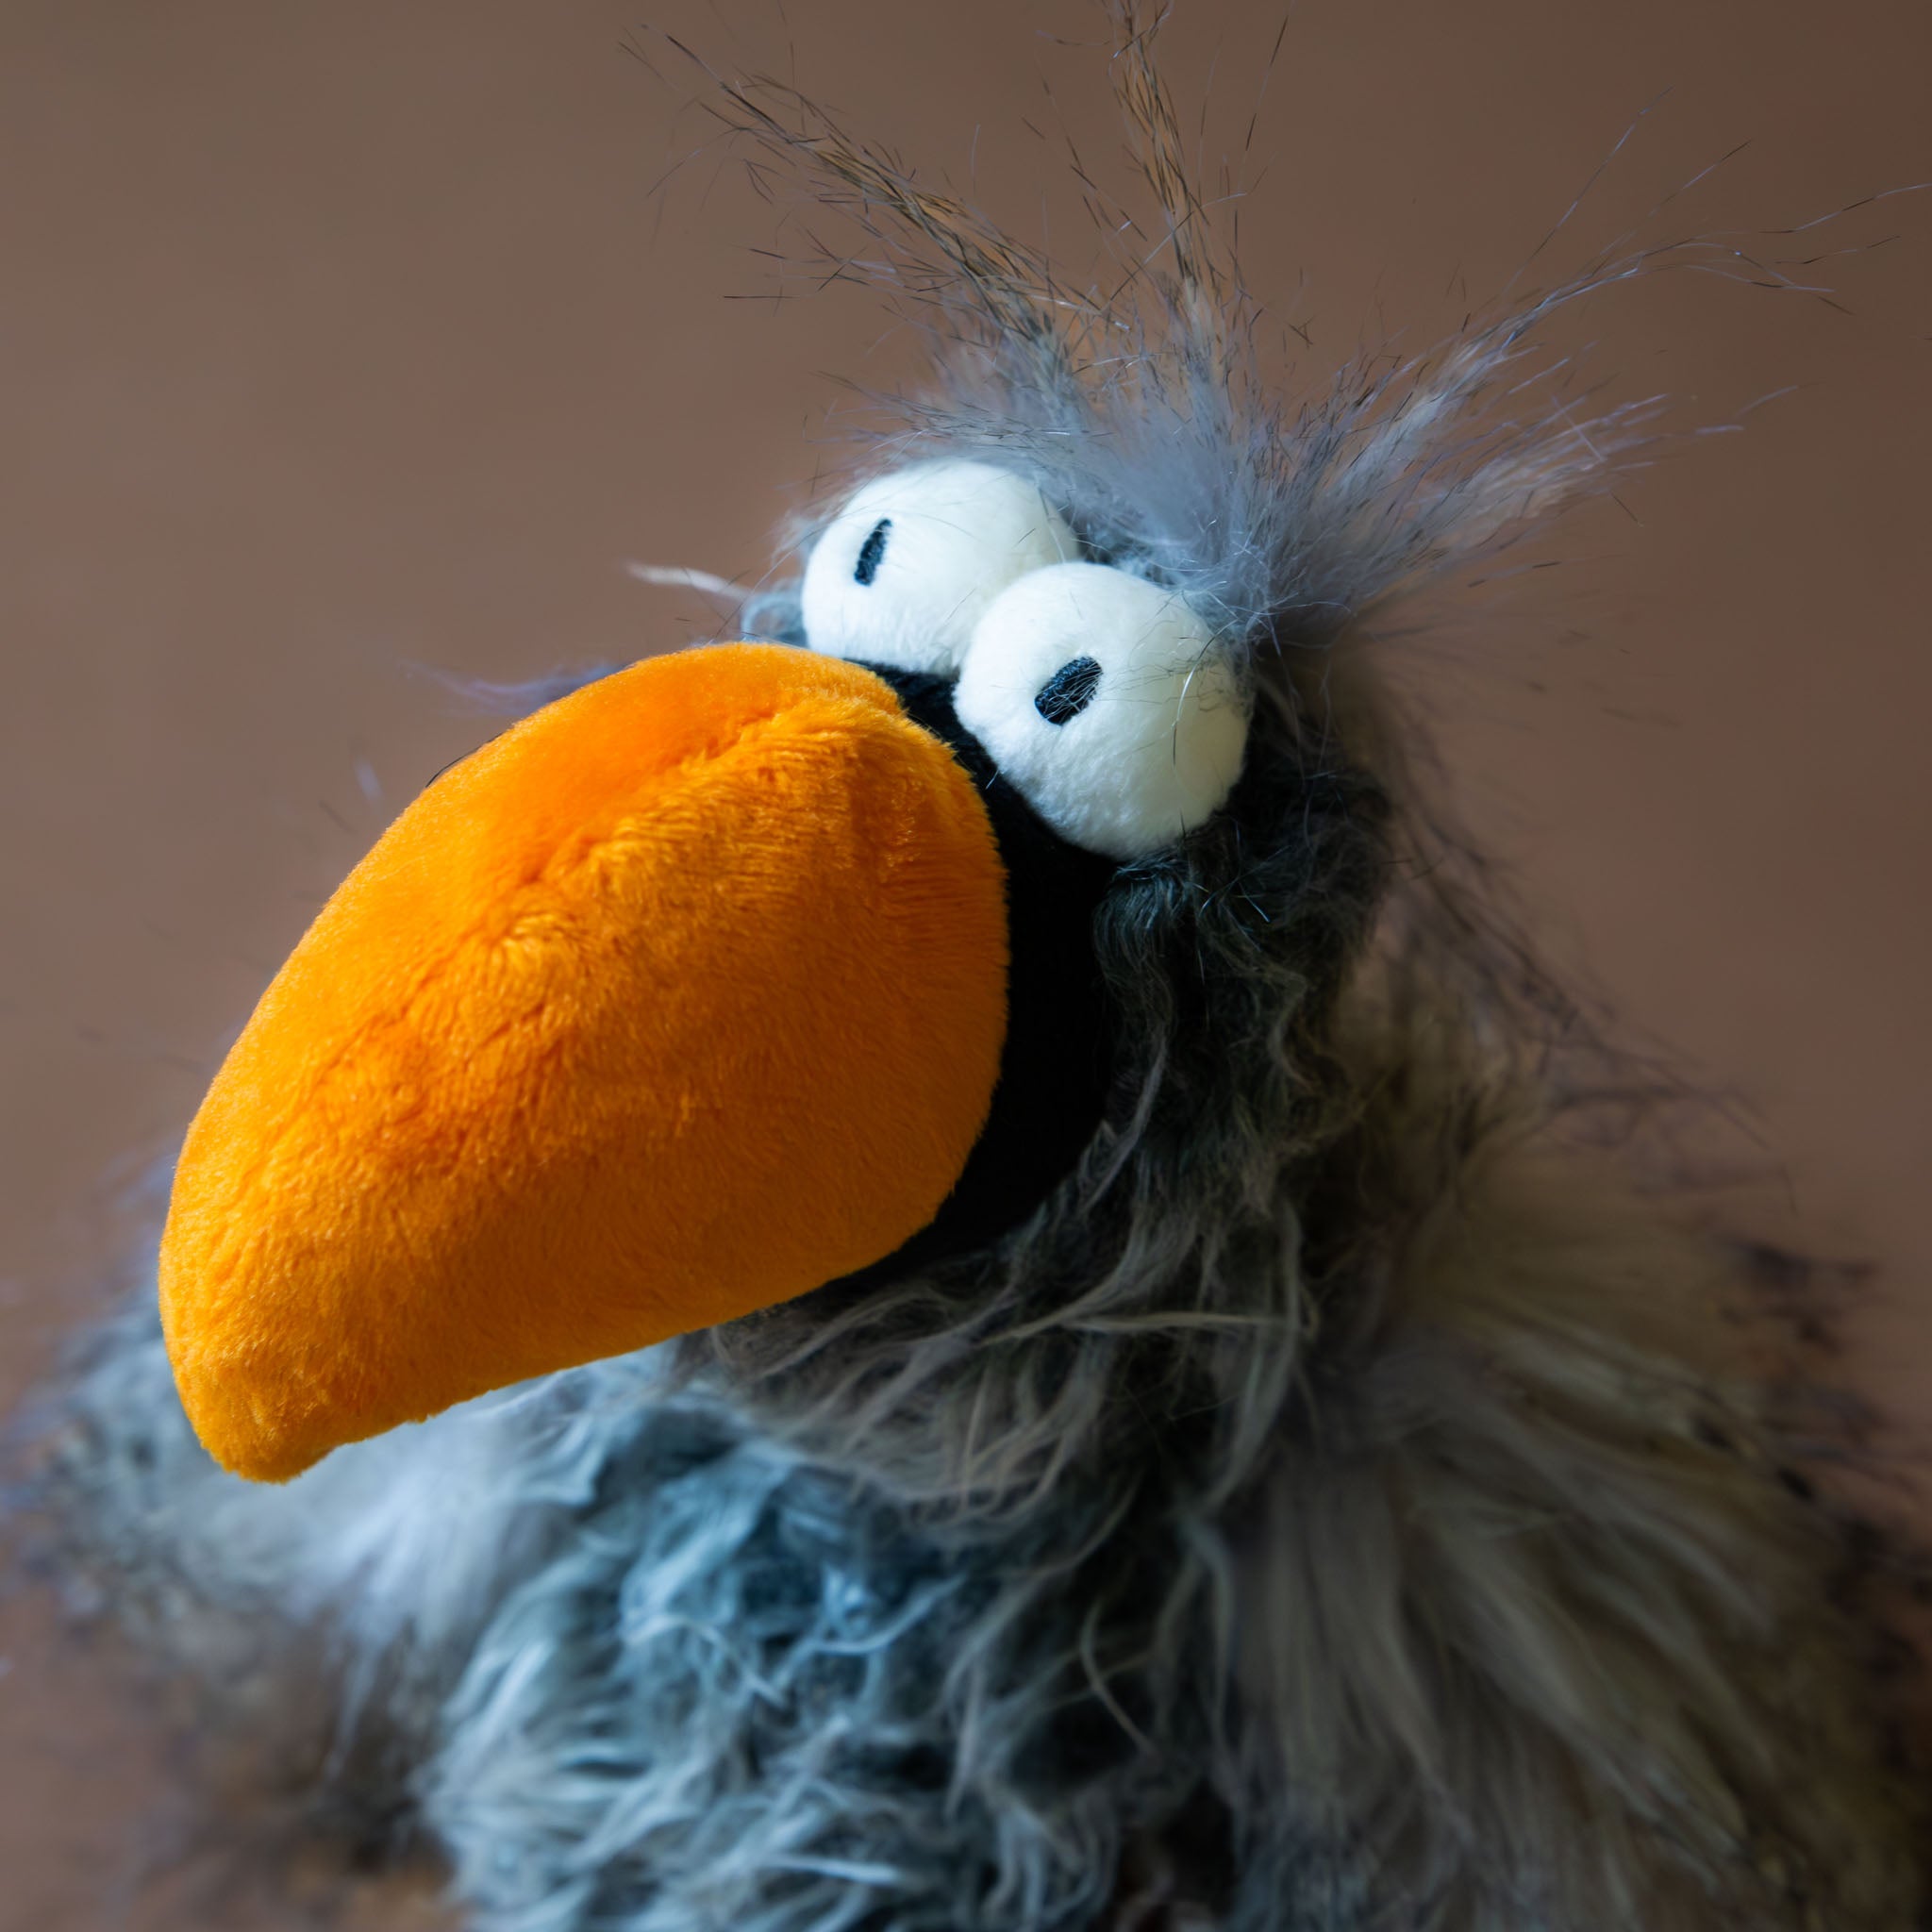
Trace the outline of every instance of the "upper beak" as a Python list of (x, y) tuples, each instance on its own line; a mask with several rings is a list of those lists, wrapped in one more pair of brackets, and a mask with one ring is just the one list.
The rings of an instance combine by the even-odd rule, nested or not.
[(244, 1476), (285, 1480), (334, 1448), (516, 1380), (635, 1348), (792, 1297), (889, 1255), (934, 1218), (984, 1126), (1007, 1032), (1008, 935), (1000, 850), (974, 785), (943, 742), (905, 716), (891, 689), (867, 670), (799, 650), (744, 643), (656, 658), (591, 685), (527, 719), (447, 774), (403, 813), (330, 901), (264, 995), (193, 1121), (178, 1168), (160, 1257), (161, 1315), (183, 1402), (208, 1451)]

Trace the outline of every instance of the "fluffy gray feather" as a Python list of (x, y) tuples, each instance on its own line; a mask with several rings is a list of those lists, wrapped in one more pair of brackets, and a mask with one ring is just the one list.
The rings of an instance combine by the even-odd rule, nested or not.
[[(723, 84), (718, 110), (886, 244), (865, 270), (934, 327), (939, 373), (874, 453), (968, 452), (1034, 475), (1093, 553), (1172, 582), (1207, 615), (1257, 694), (1248, 770), (1225, 814), (1113, 886), (1096, 933), (1123, 1041), (1113, 1104), (1075, 1174), (998, 1247), (891, 1286), (823, 1292), (641, 1357), (596, 1364), (345, 1451), (282, 1491), (249, 1488), (212, 1470), (181, 1421), (151, 1315), (116, 1325), (72, 1381), (44, 1481), (68, 1567), (291, 1765), (311, 1803), (440, 1844), (477, 1926), (497, 1932), (1030, 1932), (1224, 1927), (1225, 1932), (1901, 1932), (1924, 1906), (1924, 1818), (1885, 1709), (1887, 1544), (1805, 1473), (1846, 1451), (1844, 1418), (1744, 1340), (1767, 1303), (1738, 1254), (1577, 1146), (1569, 1124), (1646, 1099), (1486, 904), (1480, 869), (1444, 844), (1356, 625), (1363, 614), (1600, 484), (1643, 411), (1589, 422), (1520, 388), (1540, 320), (1584, 287), (1643, 265), (1616, 259), (1401, 370), (1354, 369), (1304, 407), (1271, 401), (1251, 361), (1252, 312), (1189, 187), (1144, 25), (1126, 8), (1114, 69), (1160, 219), (1158, 250), (1112, 296), (1059, 288), (1048, 265), (774, 86)], [(796, 622), (781, 588), (747, 622), (780, 637)]]

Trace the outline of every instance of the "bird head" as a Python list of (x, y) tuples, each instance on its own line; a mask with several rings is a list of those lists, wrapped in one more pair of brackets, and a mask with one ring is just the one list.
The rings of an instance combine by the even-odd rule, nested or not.
[(240, 1474), (285, 1479), (334, 1448), (505, 1385), (726, 1322), (830, 1286), (848, 1294), (997, 1250), (1078, 1174), (1120, 1091), (1122, 1017), (1099, 934), (1108, 904), (1225, 812), (1245, 763), (1254, 703), (1236, 658), (1182, 595), (1143, 572), (1095, 559), (1033, 478), (990, 462), (940, 459), (880, 475), (841, 504), (811, 546), (787, 624), (795, 641), (717, 644), (650, 658), (563, 695), (436, 779), (344, 881), (272, 984), (219, 1074), (185, 1141), (161, 1254), (162, 1310), (180, 1390), (206, 1445)]
[(1123, 35), (1114, 75), (1167, 241), (1106, 292), (1074, 293), (1047, 261), (774, 82), (718, 85), (715, 111), (868, 232), (871, 268), (935, 342), (933, 372), (739, 641), (658, 656), (583, 683), (446, 772), (408, 807), (332, 898), (260, 1000), (189, 1131), (160, 1253), (163, 1325), (186, 1408), (210, 1452), (243, 1475), (287, 1479), (333, 1449), (512, 1383), (686, 1336), (755, 1381), (812, 1360), (822, 1407), (917, 1388), (925, 1438), (959, 1448), (1006, 1417), (1012, 1467), (1050, 1460), (1124, 1384), (1112, 1366), (1069, 1376), (1067, 1356), (1158, 1333), (1152, 1374), (1175, 1414), (1234, 1411), (1227, 1391), (1281, 1370), (1306, 1312), (1307, 1161), (1350, 1099), (1332, 1050), (1333, 1014), (1389, 888), (1391, 829), (1376, 707), (1352, 671), (1362, 614), (1428, 575), (1464, 563), (1606, 475), (1636, 417), (1503, 417), (1536, 323), (1576, 291), (1559, 289), (1414, 359), (1369, 357), (1291, 410), (1261, 379), (1256, 313), (1172, 150), (1173, 114), (1141, 33)]

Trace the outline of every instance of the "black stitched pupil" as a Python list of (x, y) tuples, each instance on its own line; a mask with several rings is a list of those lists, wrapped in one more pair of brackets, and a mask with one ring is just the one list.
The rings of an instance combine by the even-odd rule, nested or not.
[(888, 535), (891, 526), (891, 518), (882, 518), (868, 534), (859, 552), (855, 572), (855, 581), (863, 586), (870, 586), (874, 581), (884, 554)]
[(1091, 657), (1084, 656), (1063, 664), (1039, 691), (1034, 700), (1036, 708), (1048, 723), (1057, 726), (1064, 725), (1088, 707), (1094, 697), (1102, 678), (1102, 665)]

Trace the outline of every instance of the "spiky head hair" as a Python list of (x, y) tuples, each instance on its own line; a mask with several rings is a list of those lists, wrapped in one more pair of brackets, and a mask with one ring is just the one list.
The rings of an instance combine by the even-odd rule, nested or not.
[(926, 387), (880, 400), (888, 422), (869, 432), (876, 462), (940, 454), (983, 458), (1029, 474), (1094, 556), (1151, 574), (1182, 592), (1260, 680), (1291, 683), (1297, 654), (1326, 644), (1395, 596), (1541, 523), (1611, 474), (1655, 409), (1649, 401), (1599, 409), (1558, 386), (1539, 329), (1558, 310), (1601, 285), (1707, 250), (1697, 241), (1602, 257), (1575, 277), (1470, 319), (1453, 340), (1412, 358), (1374, 353), (1340, 369), (1318, 396), (1284, 397), (1263, 370), (1264, 316), (1229, 250), (1224, 217), (1193, 178), (1174, 106), (1153, 57), (1159, 21), (1126, 4), (1111, 9), (1118, 37), (1108, 67), (1145, 193), (1140, 209), (1115, 203), (1082, 171), (1097, 228), (1110, 240), (1111, 285), (1072, 286), (1040, 250), (1001, 231), (977, 208), (930, 188), (797, 91), (774, 81), (716, 81), (708, 100), (724, 124), (806, 180), (815, 206), (845, 220), (872, 246), (810, 262), (813, 274), (872, 284), (926, 338), (932, 356)]

